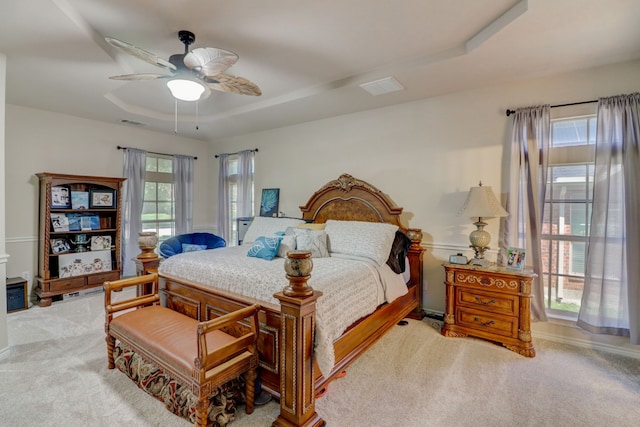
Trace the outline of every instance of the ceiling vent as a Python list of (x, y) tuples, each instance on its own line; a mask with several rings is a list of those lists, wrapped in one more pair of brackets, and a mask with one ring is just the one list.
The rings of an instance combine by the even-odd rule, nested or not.
[(376, 96), (403, 90), (406, 89), (395, 78), (391, 77), (381, 79), (374, 81), (361, 84), (359, 86), (372, 95)]

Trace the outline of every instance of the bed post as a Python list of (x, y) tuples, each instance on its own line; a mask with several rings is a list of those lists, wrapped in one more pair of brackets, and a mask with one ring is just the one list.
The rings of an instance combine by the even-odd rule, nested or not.
[(273, 426), (291, 427), (296, 426), (323, 426), (326, 422), (315, 412), (315, 383), (313, 354), (315, 333), (316, 301), (323, 293), (315, 291), (307, 284), (312, 268), (311, 252), (307, 251), (288, 251), (285, 263), (285, 270), (290, 284), (281, 291), (273, 296), (280, 301), (281, 306), (280, 395), (280, 413), (277, 419), (273, 422)]
[(410, 313), (408, 317), (420, 320), (424, 318), (425, 315), (422, 304), (423, 296), (423, 270), (422, 266), (424, 250), (421, 245), (421, 241), (423, 236), (421, 229), (415, 228), (409, 228), (406, 233), (411, 242), (408, 252), (408, 256), (410, 265), (410, 284), (416, 286), (416, 293), (417, 305), (414, 310)]

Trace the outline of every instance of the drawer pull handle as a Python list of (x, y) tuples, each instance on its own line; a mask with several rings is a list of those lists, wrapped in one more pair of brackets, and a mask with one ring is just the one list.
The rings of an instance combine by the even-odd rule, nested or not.
[(482, 322), (477, 316), (476, 318), (475, 316), (474, 321), (478, 323), (482, 326), (486, 326), (484, 327), (490, 326), (496, 323), (492, 320), (488, 322)]
[(475, 295), (475, 300), (479, 303), (485, 305), (489, 305), (494, 303), (497, 301), (494, 299), (492, 299), (488, 301), (483, 301), (480, 297), (476, 296)]
[(482, 278), (480, 282), (481, 282), (481, 284), (485, 285), (489, 285), (491, 283), (489, 279), (487, 278)]

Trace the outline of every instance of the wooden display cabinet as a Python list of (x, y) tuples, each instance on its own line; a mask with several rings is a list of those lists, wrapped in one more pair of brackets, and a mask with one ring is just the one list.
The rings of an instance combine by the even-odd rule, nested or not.
[(446, 309), (441, 334), (450, 337), (474, 336), (500, 343), (509, 349), (526, 357), (535, 357), (530, 327), (530, 312), (532, 281), (537, 276), (534, 272), (512, 270), (494, 265), (485, 267), (444, 263), (446, 278)]
[(126, 178), (85, 176), (49, 173), (37, 173), (39, 180), (40, 204), (39, 209), (39, 237), (37, 286), (36, 291), (40, 306), (49, 306), (54, 298), (60, 298), (65, 294), (101, 286), (106, 281), (119, 279), (121, 275), (121, 206), (122, 185)]

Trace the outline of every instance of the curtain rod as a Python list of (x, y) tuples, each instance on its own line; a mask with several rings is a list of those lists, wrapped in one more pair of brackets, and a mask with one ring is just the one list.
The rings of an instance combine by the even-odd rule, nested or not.
[[(586, 101), (578, 102), (563, 104), (555, 105), (551, 105), (550, 108), (554, 108), (561, 107), (577, 105), (592, 103), (595, 103), (599, 101), (597, 100), (589, 100), (591, 101)], [(507, 109), (506, 111), (506, 115), (507, 117), (511, 115), (511, 114), (515, 114), (516, 111), (511, 109)]]
[[(149, 153), (160, 155), (169, 156), (173, 156), (173, 154), (162, 153), (158, 152), (144, 150), (147, 151)], [(119, 150), (123, 150), (128, 148), (132, 148), (133, 147), (129, 147), (119, 146), (118, 144), (117, 149)], [(194, 156), (194, 160), (197, 160), (197, 158), (198, 157)]]
[[(239, 152), (235, 152), (233, 153), (222, 153), (225, 154), (230, 155), (234, 155), (239, 154)], [(257, 152), (259, 151), (257, 147), (256, 149), (249, 150), (247, 151)], [(217, 154), (216, 153), (215, 158), (220, 158), (218, 157), (222, 154)]]

